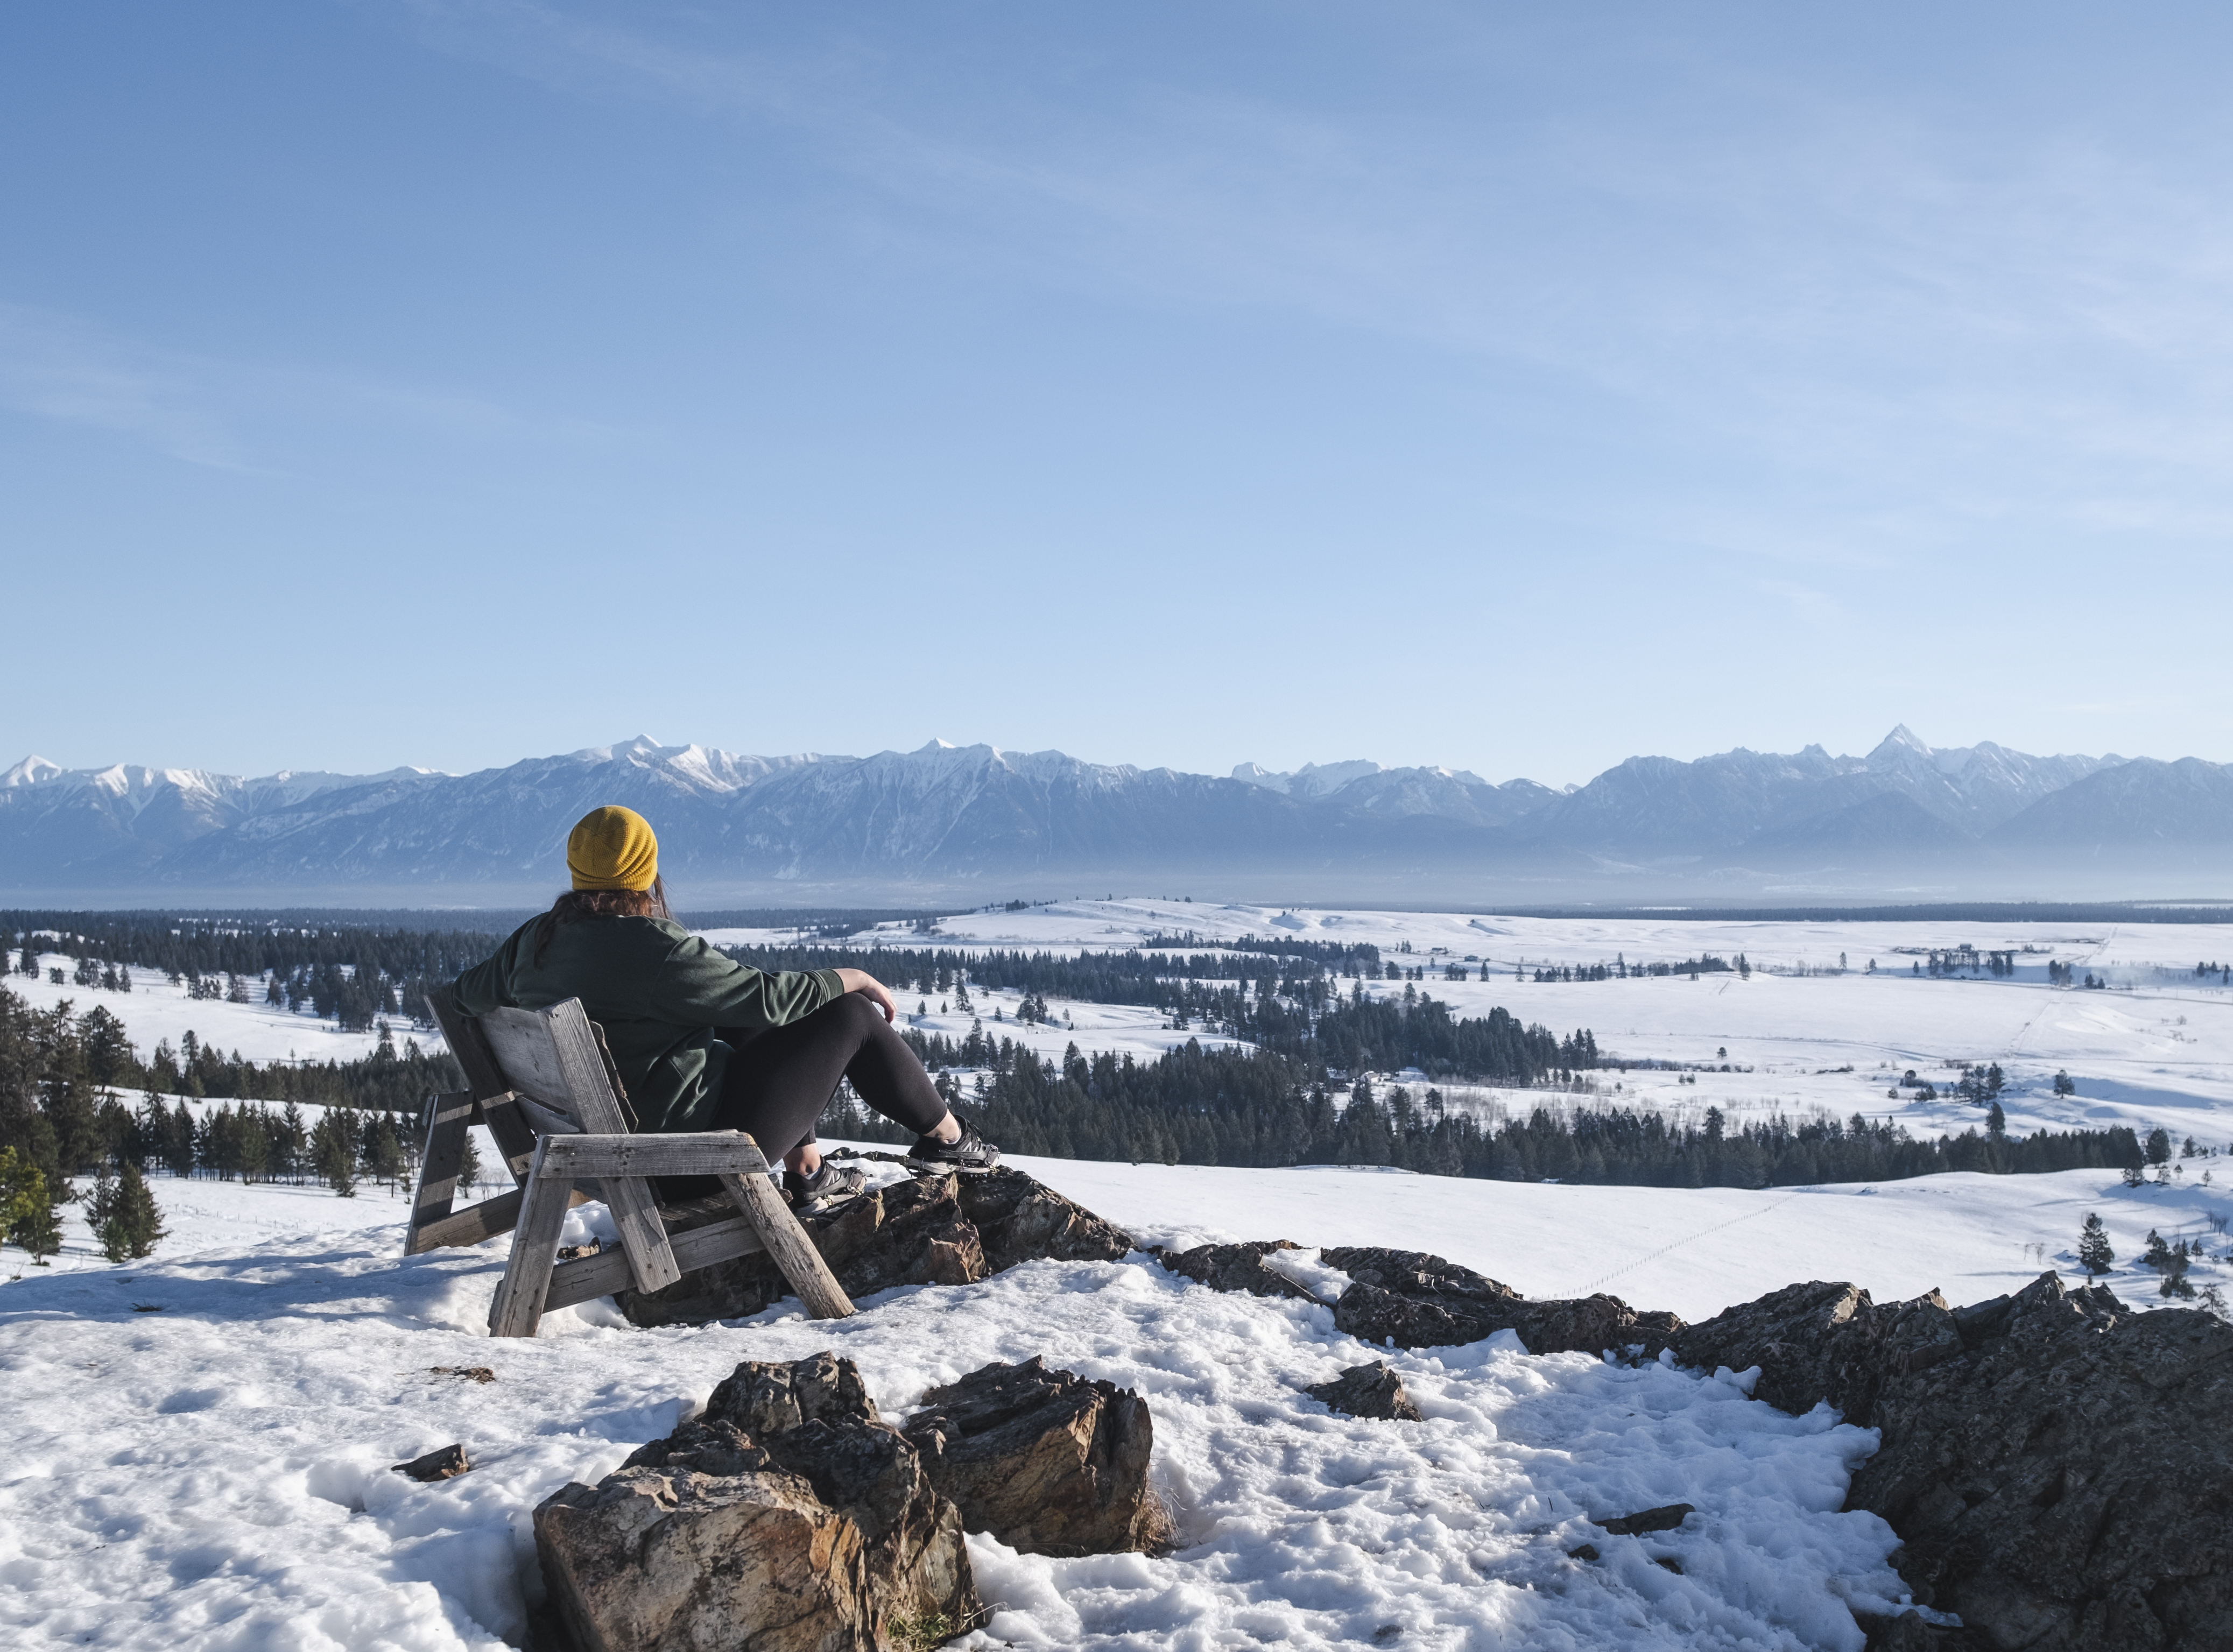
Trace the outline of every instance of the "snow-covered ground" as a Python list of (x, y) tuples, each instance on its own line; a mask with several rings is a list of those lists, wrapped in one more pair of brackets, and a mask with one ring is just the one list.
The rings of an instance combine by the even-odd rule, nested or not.
[[(1497, 1005), (1561, 1032), (1588, 1026), (1609, 1057), (1713, 1067), (1688, 1084), (1667, 1070), (1598, 1074), (1586, 1096), (1696, 1118), (1711, 1105), (1735, 1115), (1776, 1110), (1895, 1117), (1919, 1135), (1980, 1125), (1981, 1112), (1948, 1095), (1961, 1063), (2000, 1063), (2008, 1081), (2002, 1100), (2012, 1129), (2159, 1126), (2221, 1150), (2233, 1143), (2233, 992), (2194, 976), (2196, 963), (2233, 961), (2233, 926), (1764, 922), (1516, 918), (1458, 914), (1310, 911), (1179, 901), (1078, 901), (948, 918), (928, 938), (901, 923), (863, 933), (856, 942), (962, 950), (1016, 947), (1068, 953), (1130, 948), (1151, 935), (1194, 932), (1206, 946), (1246, 936), (1370, 943), (1428, 977), (1417, 987), (1471, 1016)], [(204, 1041), (255, 1060), (355, 1058), (369, 1053), (376, 1038), (273, 1006), (191, 1000), (153, 971), (137, 971), (128, 996), (10, 977), (3, 983), (42, 1008), (67, 997), (82, 1012), (98, 1003), (120, 1018), (142, 1053), (192, 1029)], [(1068, 1044), (1152, 1059), (1190, 1037), (1230, 1044), (1197, 1028), (1177, 1033), (1152, 1009), (1051, 999), (1051, 1024), (1018, 1024), (1019, 994), (972, 989), (984, 1028), (1058, 1058)], [(1546, 984), (1532, 979), (1539, 966), (1677, 961), (1707, 953), (1731, 959), (1742, 952), (1754, 972)], [(2016, 954), (2014, 979), (1934, 979), (1911, 972), (1923, 953), (1965, 944)], [(898, 993), (908, 1024), (961, 1038), (973, 1019), (940, 995), (908, 990)], [(1449, 1099), (1488, 1110), (1522, 1111), (1557, 1097), (1449, 1086)], [(2108, 991), (2063, 990), (2046, 982), (2050, 960), (2111, 981)], [(1942, 1092), (1930, 1102), (1886, 1092), (1911, 1068)], [(792, 941), (791, 932), (707, 931), (722, 945)], [(396, 1033), (439, 1048), (439, 1036), (398, 1024)], [(2053, 1093), (2058, 1071), (2075, 1081), (2074, 1095)], [(1401, 993), (1401, 983), (1366, 983), (1374, 995)], [(1463, 984), (1442, 979), (1450, 963), (1468, 970)]]
[[(1384, 958), (1427, 971), (1418, 988), (1469, 1016), (1498, 1005), (1560, 1032), (1587, 1026), (1608, 1056), (1753, 1070), (1701, 1074), (1694, 1085), (1667, 1071), (1599, 1075), (1592, 1097), (1695, 1117), (1710, 1105), (1736, 1115), (1775, 1110), (1896, 1117), (1918, 1135), (1982, 1125), (1982, 1111), (1946, 1096), (1963, 1063), (2000, 1063), (2009, 1083), (2002, 1100), (2012, 1129), (2159, 1126), (2222, 1149), (2233, 1142), (2233, 992), (2192, 975), (2197, 962), (2233, 963), (2233, 925), (1722, 921), (1521, 918), (1455, 914), (1311, 910), (1162, 901), (1073, 901), (946, 918), (930, 937), (897, 923), (853, 938), (896, 947), (1017, 948), (1066, 954), (1130, 949), (1151, 936), (1195, 933), (1204, 949), (1248, 936), (1378, 946)], [(1708, 953), (1732, 961), (1741, 952), (1754, 972), (1551, 983), (1533, 979), (1540, 966), (1675, 963)], [(1149, 1011), (1104, 1031), (1078, 1007), (1049, 1002), (1078, 1018), (1079, 1033), (1035, 1037), (1053, 1054), (1073, 1035), (1081, 1048), (1159, 1051), (1182, 1041)], [(2016, 954), (2015, 977), (1936, 979), (1911, 973), (1927, 953), (1964, 945)], [(2110, 981), (2108, 991), (2064, 990), (2047, 984), (2049, 960)], [(1910, 1068), (1943, 1093), (1928, 1103), (1885, 1094)], [(1470, 1099), (1508, 1112), (1543, 1103), (1541, 1092), (1476, 1092)], [(782, 942), (780, 932), (711, 931), (723, 945)], [(2067, 1070), (2076, 1094), (2054, 1096), (2054, 1075)], [(1401, 993), (1401, 983), (1366, 983), (1376, 997)], [(1451, 964), (1468, 968), (1466, 983), (1443, 979)]]
[[(42, 955), (41, 975), (35, 979), (19, 973), (0, 974), (0, 985), (42, 1011), (68, 1000), (80, 1016), (99, 1005), (118, 1018), (143, 1057), (166, 1039), (176, 1050), (189, 1030), (204, 1044), (256, 1063), (352, 1061), (371, 1056), (378, 1042), (377, 1032), (342, 1032), (332, 1020), (264, 1002), (269, 977), (248, 978), (253, 1002), (243, 1005), (219, 999), (191, 999), (186, 985), (172, 985), (160, 969), (131, 966), (132, 990), (128, 993), (50, 982), (44, 971), (61, 967), (67, 981), (76, 959), (59, 953)], [(390, 1018), (396, 1040), (414, 1035), (428, 1049), (440, 1047), (439, 1036), (413, 1030), (406, 1017)]]
[[(824, 1325), (781, 1308), (752, 1320), (693, 1330), (634, 1330), (601, 1303), (554, 1315), (534, 1342), (491, 1342), (482, 1331), (504, 1246), (402, 1259), (394, 1200), (156, 1179), (174, 1235), (150, 1262), (28, 1278), (0, 1292), (0, 1346), (12, 1402), (0, 1425), (0, 1616), (17, 1645), (489, 1648), (519, 1636), (537, 1579), (528, 1513), (557, 1486), (609, 1473), (635, 1445), (669, 1430), (741, 1358), (791, 1358), (828, 1347), (857, 1361), (885, 1412), (903, 1415), (925, 1389), (989, 1361), (1032, 1356), (1142, 1391), (1156, 1421), (1156, 1480), (1177, 1509), (1184, 1546), (1173, 1555), (1056, 1561), (970, 1539), (983, 1594), (1000, 1609), (976, 1644), (1060, 1647), (1383, 1646), (1859, 1648), (1846, 1602), (1882, 1609), (1899, 1598), (1890, 1530), (1872, 1516), (1835, 1512), (1873, 1437), (1820, 1412), (1794, 1420), (1746, 1398), (1741, 1379), (1519, 1351), (1508, 1336), (1467, 1349), (1370, 1350), (1334, 1331), (1325, 1307), (1221, 1295), (1135, 1259), (1109, 1265), (1030, 1264), (978, 1285), (883, 1292), (851, 1321)], [(1456, 1182), (1374, 1172), (1196, 1170), (1033, 1161), (1023, 1165), (1149, 1239), (1230, 1235), (1423, 1245), (1535, 1291), (1611, 1279), (1631, 1298), (1695, 1315), (1812, 1271), (1845, 1278), (1861, 1257), (1896, 1291), (1967, 1246), (1966, 1265), (1929, 1275), (1963, 1297), (2026, 1277), (2011, 1223), (2054, 1202), (2102, 1205), (2118, 1243), (2155, 1207), (2125, 1209), (2111, 1177), (2033, 1179), (2025, 1201), (1987, 1179), (1945, 1178), (1935, 1207), (1919, 1184), (1805, 1194), (1665, 1193)], [(1429, 1421), (1396, 1426), (1331, 1416), (1299, 1389), (1372, 1355), (1396, 1364)], [(1701, 1508), (1692, 1529), (1650, 1539), (1608, 1539), (1584, 1519), (1680, 1500)], [(459, 1480), (421, 1487), (387, 1466), (459, 1441), (476, 1466)], [(473, 1365), (495, 1371), (485, 1386), (434, 1371)], [(2195, 1213), (2207, 1197), (2183, 1190), (2152, 1196)], [(1605, 1557), (1587, 1565), (1565, 1553), (1586, 1540)]]

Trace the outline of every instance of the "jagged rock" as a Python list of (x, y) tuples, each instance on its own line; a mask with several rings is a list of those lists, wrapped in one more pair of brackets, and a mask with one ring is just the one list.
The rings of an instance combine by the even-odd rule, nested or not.
[[(917, 1177), (866, 1193), (803, 1220), (803, 1226), (849, 1296), (857, 1298), (900, 1285), (966, 1285), (1038, 1256), (1066, 1260), (1117, 1259), (1135, 1247), (1129, 1236), (1021, 1172), (1003, 1168), (984, 1176)], [(756, 1253), (694, 1270), (657, 1293), (622, 1291), (615, 1298), (630, 1322), (643, 1326), (693, 1324), (755, 1314), (789, 1294), (789, 1285), (768, 1256)]]
[(1885, 1377), (1922, 1371), (1963, 1351), (1958, 1320), (1936, 1291), (1904, 1303), (1875, 1305), (1865, 1291), (1849, 1284), (1816, 1281), (1788, 1286), (1675, 1334), (1667, 1344), (1683, 1364), (1761, 1369), (1753, 1396), (1800, 1414), (1824, 1399), (1851, 1418), (1869, 1413)]
[(1695, 1512), (1695, 1506), (1685, 1502), (1648, 1509), (1629, 1515), (1592, 1521), (1603, 1530), (1612, 1535), (1639, 1535), (1679, 1528), (1687, 1516)]
[(1848, 1285), (1794, 1286), (1693, 1328), (1676, 1340), (1676, 1356), (1693, 1363), (1761, 1364), (1760, 1394), (1794, 1411), (1826, 1400), (1851, 1421), (1881, 1430), (1881, 1447), (1854, 1478), (1846, 1505), (1883, 1515), (1904, 1541), (1895, 1561), (1917, 1602), (1959, 1615), (1969, 1629), (1957, 1636), (1896, 1619), (1871, 1644), (1962, 1645), (2054, 1652), (2093, 1649), (2216, 1649), (2233, 1645), (2233, 1328), (2194, 1310), (2129, 1314), (2106, 1288), (2067, 1289), (2050, 1272), (2015, 1295), (1949, 1312), (1937, 1294), (1879, 1307)]
[(429, 1482), (452, 1478), (468, 1473), (471, 1466), (461, 1444), (452, 1444), (406, 1462), (393, 1465), (393, 1470), (420, 1482)]
[(1501, 1330), (1514, 1330), (1531, 1353), (1540, 1354), (1637, 1347), (1652, 1355), (1683, 1323), (1672, 1313), (1634, 1311), (1618, 1298), (1601, 1294), (1577, 1299), (1531, 1302), (1505, 1285), (1432, 1254), (1376, 1247), (1336, 1247), (1321, 1252), (1321, 1261), (1350, 1275), (1352, 1282), (1335, 1304), (1336, 1328), (1367, 1342), (1409, 1348), (1452, 1345), (1476, 1341)]
[(1318, 1299), (1303, 1287), (1268, 1266), (1263, 1259), (1271, 1252), (1299, 1249), (1292, 1241), (1283, 1240), (1203, 1245), (1182, 1252), (1162, 1253), (1159, 1259), (1163, 1268), (1221, 1291), (1314, 1302)]
[(1168, 1536), (1168, 1519), (1148, 1482), (1153, 1428), (1147, 1405), (1136, 1393), (1048, 1367), (1037, 1356), (1019, 1365), (992, 1364), (924, 1395), (927, 1408), (903, 1425), (906, 1435), (920, 1453), (931, 1483), (959, 1506), (967, 1530), (986, 1532), (1020, 1551), (1065, 1557), (1155, 1548)]
[[(877, 1421), (852, 1363), (826, 1354), (784, 1366), (746, 1363), (719, 1387), (706, 1415), (637, 1451), (596, 1488), (570, 1484), (534, 1512), (538, 1554), (559, 1615), (578, 1645), (593, 1652), (632, 1652), (635, 1648), (746, 1645), (770, 1652), (824, 1652), (880, 1644), (886, 1619), (936, 1614), (962, 1623), (980, 1615), (958, 1510), (936, 1492), (913, 1444)], [(739, 1412), (761, 1419), (765, 1432), (755, 1438), (730, 1419)]]
[(1409, 1398), (1399, 1374), (1386, 1363), (1377, 1362), (1346, 1369), (1337, 1378), (1306, 1388), (1305, 1392), (1326, 1404), (1330, 1409), (1362, 1418), (1414, 1421), (1423, 1421), (1422, 1415)]
[(792, 1430), (809, 1421), (854, 1418), (874, 1424), (882, 1421), (854, 1363), (827, 1351), (798, 1361), (785, 1363), (744, 1362), (715, 1388), (700, 1415), (701, 1421), (726, 1421), (747, 1435), (764, 1441)]
[(1024, 1173), (1006, 1166), (987, 1174), (955, 1177), (955, 1193), (964, 1216), (977, 1228), (988, 1269), (998, 1273), (1026, 1260), (1115, 1261), (1138, 1248), (1131, 1236)]

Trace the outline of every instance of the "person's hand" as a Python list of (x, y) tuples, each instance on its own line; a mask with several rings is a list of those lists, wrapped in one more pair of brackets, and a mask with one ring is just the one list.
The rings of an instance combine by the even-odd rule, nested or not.
[(882, 1010), (888, 1023), (895, 1022), (898, 1012), (896, 1003), (889, 989), (873, 976), (857, 969), (840, 968), (837, 972), (846, 992), (863, 994)]

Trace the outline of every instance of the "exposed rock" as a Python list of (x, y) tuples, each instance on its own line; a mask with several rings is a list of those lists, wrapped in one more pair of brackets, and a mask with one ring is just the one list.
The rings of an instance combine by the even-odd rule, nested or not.
[(1412, 1421), (1423, 1421), (1422, 1415), (1409, 1398), (1399, 1374), (1386, 1363), (1376, 1362), (1346, 1369), (1337, 1378), (1308, 1387), (1305, 1391), (1335, 1411), (1363, 1418)]
[(438, 1366), (429, 1369), (430, 1374), (443, 1376), (450, 1376), (484, 1384), (497, 1381), (492, 1369), (484, 1366), (456, 1367)]
[(1877, 1306), (1865, 1291), (1847, 1283), (1815, 1282), (1791, 1285), (1674, 1335), (1667, 1344), (1685, 1364), (1741, 1370), (1758, 1365), (1761, 1373), (1753, 1396), (1799, 1414), (1824, 1399), (1852, 1420), (1867, 1415), (1885, 1377), (1920, 1372), (1962, 1353), (1963, 1341), (1956, 1318), (1936, 1291), (1907, 1302)]
[(854, 1363), (827, 1351), (793, 1363), (744, 1362), (716, 1387), (702, 1411), (700, 1421), (726, 1421), (745, 1434), (762, 1441), (797, 1428), (808, 1421), (855, 1418), (874, 1424), (882, 1421)]
[(2068, 1290), (2050, 1272), (2015, 1295), (1950, 1312), (1937, 1294), (1880, 1307), (1849, 1285), (1794, 1286), (1695, 1327), (1676, 1338), (1676, 1356), (1692, 1363), (1761, 1364), (1760, 1395), (1795, 1411), (1826, 1400), (1852, 1422), (1881, 1429), (1882, 1446), (1853, 1479), (1847, 1506), (1882, 1514), (1904, 1540), (1896, 1562), (1917, 1602), (1960, 1615), (1969, 1630), (1956, 1637), (1901, 1617), (1872, 1633), (1872, 1645), (1974, 1645), (2039, 1652), (2099, 1649), (2216, 1649), (2233, 1645), (2233, 1478), (2227, 1440), (2233, 1413), (2233, 1328), (2194, 1310), (2128, 1314), (2106, 1288)]
[(1315, 1302), (1317, 1298), (1298, 1284), (1269, 1267), (1263, 1259), (1272, 1252), (1299, 1249), (1292, 1242), (1285, 1239), (1200, 1246), (1182, 1252), (1162, 1253), (1159, 1258), (1162, 1267), (1221, 1291)]
[(1695, 1506), (1685, 1502), (1648, 1509), (1630, 1515), (1592, 1521), (1603, 1530), (1613, 1535), (1639, 1535), (1679, 1528), (1687, 1516), (1695, 1512)]
[(959, 1506), (967, 1530), (986, 1532), (1018, 1550), (1064, 1557), (1154, 1548), (1168, 1537), (1168, 1518), (1148, 1483), (1153, 1427), (1146, 1403), (1136, 1393), (1048, 1367), (1037, 1356), (1019, 1365), (990, 1365), (924, 1395), (928, 1408), (904, 1424), (906, 1435), (920, 1452), (931, 1483)]
[(393, 1465), (393, 1470), (421, 1482), (430, 1482), (453, 1478), (469, 1472), (471, 1467), (461, 1444), (452, 1444), (406, 1462)]
[[(1018, 1170), (1001, 1168), (984, 1176), (918, 1177), (867, 1192), (801, 1221), (848, 1296), (857, 1298), (902, 1285), (960, 1285), (1041, 1256), (1067, 1260), (1117, 1259), (1134, 1248), (1130, 1237)], [(651, 1326), (747, 1317), (790, 1294), (788, 1285), (768, 1256), (756, 1253), (692, 1271), (658, 1293), (621, 1291), (615, 1298), (632, 1324)]]
[(1599, 1294), (1583, 1298), (1532, 1302), (1501, 1283), (1429, 1253), (1372, 1247), (1336, 1247), (1321, 1252), (1321, 1261), (1350, 1275), (1353, 1282), (1334, 1307), (1336, 1328), (1367, 1342), (1408, 1348), (1453, 1345), (1476, 1341), (1501, 1330), (1513, 1330), (1533, 1354), (1636, 1348), (1652, 1355), (1683, 1323), (1671, 1313), (1634, 1311), (1618, 1298)]
[[(719, 1388), (706, 1415), (640, 1449), (596, 1488), (570, 1484), (535, 1511), (537, 1549), (557, 1612), (579, 1646), (603, 1652), (663, 1646), (750, 1645), (758, 1652), (822, 1652), (878, 1644), (887, 1619), (937, 1614), (960, 1624), (980, 1615), (957, 1510), (930, 1483), (917, 1450), (896, 1431), (878, 1422), (852, 1363), (825, 1354), (787, 1365), (745, 1363)], [(759, 1420), (764, 1432), (755, 1437), (730, 1420), (739, 1414)]]
[(1024, 1173), (1008, 1167), (999, 1167), (987, 1174), (954, 1177), (955, 1193), (964, 1215), (978, 1229), (986, 1266), (998, 1273), (1026, 1260), (1115, 1261), (1138, 1247), (1130, 1235)]

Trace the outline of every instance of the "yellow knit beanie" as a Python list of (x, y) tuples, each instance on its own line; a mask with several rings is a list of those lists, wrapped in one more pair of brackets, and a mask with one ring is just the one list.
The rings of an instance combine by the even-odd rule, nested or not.
[(567, 859), (574, 890), (648, 890), (657, 876), (658, 844), (653, 829), (641, 816), (622, 806), (604, 806), (589, 812), (572, 829), (568, 839)]

